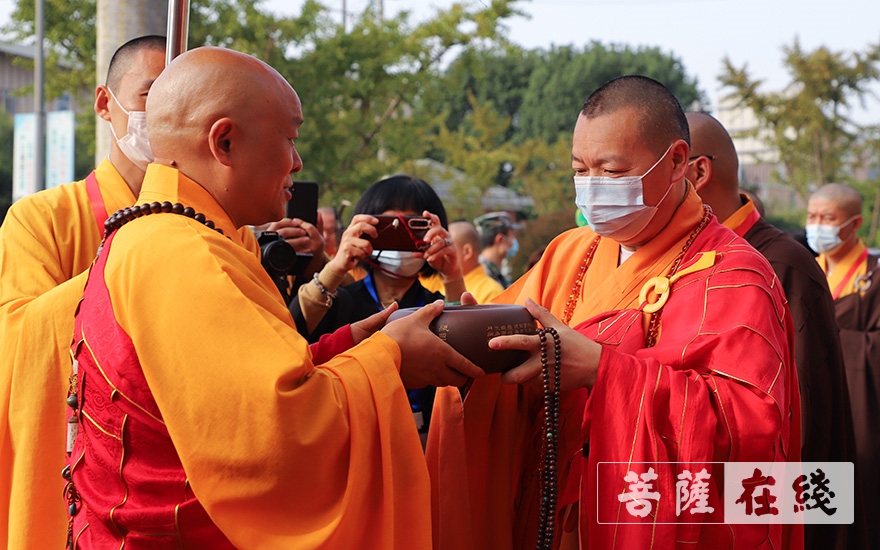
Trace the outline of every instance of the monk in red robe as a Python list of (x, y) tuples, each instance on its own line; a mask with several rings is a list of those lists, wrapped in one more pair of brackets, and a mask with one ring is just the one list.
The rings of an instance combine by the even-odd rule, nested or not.
[[(360, 344), (320, 365), (297, 330), (274, 284), (238, 229), (282, 218), (291, 187), (291, 175), (303, 167), (295, 146), (304, 117), (300, 100), (288, 82), (272, 68), (249, 55), (222, 48), (196, 48), (176, 58), (155, 81), (147, 100), (147, 122), (156, 162), (148, 167), (137, 205), (111, 215), (76, 316), (68, 423), (79, 426), (64, 475), (70, 516), (69, 541), (72, 548), (376, 548), (428, 548), (431, 543), (429, 477), (405, 389), (460, 383), (483, 372), (431, 333), (427, 323), (442, 310), (442, 301), (430, 304), (411, 321), (394, 321)], [(429, 229), (427, 254), (447, 245)]]
[[(675, 97), (660, 82), (631, 75), (609, 81), (587, 99), (573, 132), (572, 161), (578, 203), (591, 227), (566, 231), (549, 245), (538, 264), (495, 301), (526, 304), (544, 327), (553, 327), (559, 335), (560, 393), (555, 429), (543, 432), (545, 391), (552, 403), (554, 381), (544, 390), (539, 336), (502, 336), (489, 341), (493, 349), (525, 349), (534, 352), (524, 364), (503, 374), (476, 380), (465, 395), (455, 389), (439, 391), (427, 450), (433, 485), (435, 549), (535, 548), (536, 539), (552, 540), (550, 547), (594, 549), (745, 548), (800, 548), (803, 543), (800, 525), (734, 525), (718, 523), (723, 490), (712, 462), (800, 460), (798, 385), (789, 342), (791, 323), (778, 280), (765, 259), (736, 234), (720, 225), (685, 178), (689, 156), (688, 123)], [(678, 515), (675, 484), (687, 470), (693, 476), (704, 467), (710, 477), (707, 505), (715, 510), (703, 522)], [(643, 474), (660, 496), (642, 517), (628, 512), (643, 503), (624, 495)], [(542, 446), (554, 437), (558, 443), (554, 459)], [(541, 475), (554, 467), (558, 473), (557, 487)], [(547, 342), (548, 365), (554, 362), (552, 339)], [(543, 509), (555, 498), (555, 509)]]

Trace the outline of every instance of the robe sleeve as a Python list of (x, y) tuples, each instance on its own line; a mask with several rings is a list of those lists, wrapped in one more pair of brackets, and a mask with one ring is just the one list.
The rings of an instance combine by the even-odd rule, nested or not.
[(157, 227), (146, 218), (136, 233), (118, 232), (108, 258), (106, 276), (116, 319), (132, 339), (149, 385), (196, 496), (221, 530), (238, 547), (346, 547), (354, 541), (366, 548), (388, 548), (392, 541), (412, 541), (412, 547), (428, 547), (430, 539), (429, 481), (421, 447), (399, 372), (399, 347), (381, 332), (317, 368), (312, 362), (306, 341), (297, 333), (285, 305), (277, 297), (277, 291), (252, 254), (212, 232), (203, 231), (181, 218)]

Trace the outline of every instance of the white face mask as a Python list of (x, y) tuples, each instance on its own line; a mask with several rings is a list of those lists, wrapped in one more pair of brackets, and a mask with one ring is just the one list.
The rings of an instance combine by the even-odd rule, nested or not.
[(146, 170), (147, 164), (153, 161), (154, 157), (148, 140), (146, 116), (145, 111), (126, 111), (108, 86), (108, 91), (121, 110), (128, 115), (127, 134), (120, 139), (116, 135), (111, 123), (111, 133), (125, 156), (141, 170)]
[(654, 207), (645, 205), (643, 195), (643, 180), (665, 157), (671, 149), (671, 144), (664, 154), (641, 176), (612, 177), (602, 176), (575, 176), (576, 205), (580, 208), (590, 227), (599, 235), (621, 242), (629, 241), (640, 234), (655, 216), (659, 205), (664, 201), (672, 186), (670, 185), (661, 199)]
[(386, 250), (372, 253), (372, 260), (378, 264), (383, 273), (396, 278), (415, 278), (424, 266), (425, 262), (424, 258), (417, 258), (413, 257), (413, 252)]
[(817, 253), (824, 254), (832, 251), (839, 247), (842, 243), (839, 233), (840, 229), (851, 222), (853, 218), (851, 218), (840, 225), (814, 224), (805, 225), (807, 242), (810, 247)]

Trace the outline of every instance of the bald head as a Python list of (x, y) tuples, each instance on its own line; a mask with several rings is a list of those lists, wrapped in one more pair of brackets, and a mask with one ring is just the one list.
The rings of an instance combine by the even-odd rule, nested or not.
[(738, 189), (738, 159), (734, 144), (729, 134), (719, 121), (709, 114), (697, 112), (688, 112), (686, 115), (690, 129), (691, 141), (691, 148), (690, 155), (692, 159), (696, 157), (705, 156), (711, 160), (713, 168), (713, 177), (710, 185), (721, 185), (734, 190)]
[(195, 139), (200, 139), (217, 119), (228, 117), (238, 120), (264, 115), (278, 108), (278, 104), (295, 98), (295, 92), (281, 75), (270, 66), (251, 56), (224, 48), (203, 47), (188, 51), (176, 58), (155, 82), (147, 99), (148, 127), (151, 144), (157, 158), (175, 158), (175, 153), (188, 152), (184, 147)]
[(862, 213), (862, 198), (859, 192), (849, 185), (837, 183), (830, 183), (822, 186), (810, 196), (810, 202), (816, 199), (827, 201), (841, 211), (848, 217), (859, 215)]
[(251, 56), (228, 49), (204, 47), (191, 50), (177, 57), (155, 81), (147, 99), (147, 124), (152, 148), (157, 162), (175, 167), (210, 192), (238, 225), (258, 225), (284, 217), (286, 201), (290, 198), (291, 175), (303, 167), (294, 145), (302, 120), (301, 104), (293, 88), (274, 68)]
[(451, 222), (448, 229), (458, 251), (463, 273), (467, 274), (473, 269), (479, 266), (480, 238), (476, 229), (471, 223), (464, 221)]
[(691, 146), (687, 178), (695, 187), (703, 202), (711, 206), (719, 220), (724, 221), (742, 206), (740, 195), (738, 177), (738, 163), (737, 154), (732, 139), (721, 123), (709, 114), (698, 112), (687, 112), (686, 117), (690, 128)]

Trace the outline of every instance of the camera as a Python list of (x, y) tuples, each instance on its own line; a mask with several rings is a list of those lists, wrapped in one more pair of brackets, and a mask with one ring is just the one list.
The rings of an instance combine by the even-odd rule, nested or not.
[(300, 276), (313, 258), (313, 254), (300, 254), (281, 236), (276, 231), (264, 231), (257, 234), (257, 239), (261, 252), (261, 264), (273, 280), (287, 303), (291, 300), (288, 276)]

